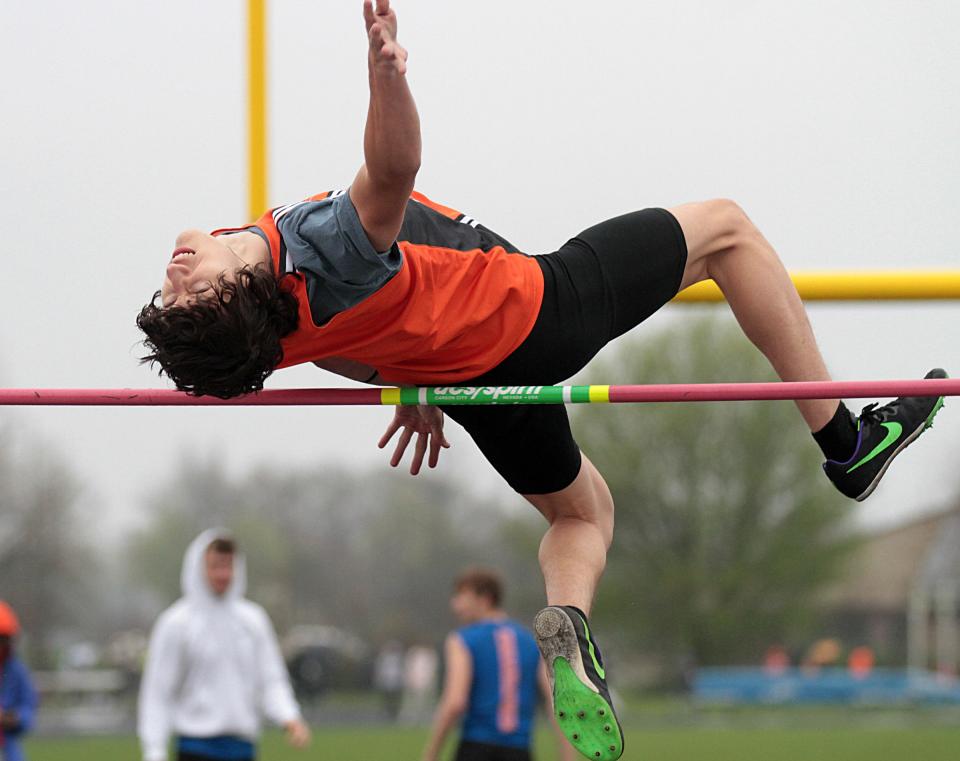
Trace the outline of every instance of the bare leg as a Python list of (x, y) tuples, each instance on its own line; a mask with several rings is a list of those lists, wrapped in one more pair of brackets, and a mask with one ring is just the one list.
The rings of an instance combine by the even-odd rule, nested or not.
[[(735, 202), (721, 200), (685, 205), (670, 210), (682, 225), (689, 253), (681, 288), (712, 277), (717, 282), (745, 333), (768, 359), (782, 380), (830, 380), (800, 298), (774, 250)], [(608, 487), (592, 463), (584, 456), (579, 475), (569, 487), (551, 494), (525, 496), (551, 524), (540, 545), (539, 557), (549, 605), (573, 605), (588, 613), (606, 562), (606, 553), (613, 537), (614, 505)], [(838, 400), (803, 400), (796, 403), (813, 432), (827, 424), (836, 412)]]
[(614, 505), (609, 489), (592, 463), (584, 456), (579, 474), (572, 484), (561, 491), (542, 495), (523, 495), (544, 515), (550, 525), (540, 544), (539, 559), (545, 582), (548, 605), (574, 605), (589, 615), (595, 591), (606, 564), (606, 554), (612, 540), (614, 517)]
[[(720, 288), (744, 332), (765, 356), (783, 381), (830, 381), (830, 376), (816, 343), (805, 309), (788, 274), (775, 251), (738, 205), (728, 199), (682, 205), (670, 210), (679, 221), (687, 241), (688, 259), (681, 288), (712, 278)], [(837, 410), (839, 400), (798, 400), (796, 404), (811, 430), (817, 432), (829, 422)]]

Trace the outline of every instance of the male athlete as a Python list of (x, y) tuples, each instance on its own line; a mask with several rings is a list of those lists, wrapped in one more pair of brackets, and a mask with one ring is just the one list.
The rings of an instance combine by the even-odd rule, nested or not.
[[(422, 154), (419, 117), (406, 80), (407, 52), (396, 42), (397, 20), (388, 0), (364, 1), (371, 97), (364, 141), (365, 161), (349, 189), (273, 209), (252, 225), (208, 234), (193, 229), (179, 235), (162, 287), (137, 318), (152, 360), (185, 392), (230, 397), (259, 390), (274, 369), (308, 361), (357, 381), (386, 384), (487, 386), (556, 384), (578, 372), (609, 341), (634, 328), (686, 287), (709, 278), (717, 283), (744, 331), (785, 382), (830, 380), (796, 289), (771, 246), (735, 202), (720, 200), (636, 212), (595, 225), (547, 255), (529, 257), (471, 218), (413, 192)], [(443, 412), (464, 427), (502, 477), (540, 511), (550, 524), (538, 552), (549, 606), (537, 615), (534, 629), (553, 682), (557, 717), (570, 740), (587, 758), (616, 759), (623, 753), (622, 735), (612, 712), (602, 661), (587, 618), (613, 533), (613, 500), (603, 478), (575, 444), (563, 406), (398, 408), (379, 446), (400, 434), (391, 462), (395, 467), (416, 435), (410, 471), (417, 474), (425, 456), (433, 468), (444, 446)], [(826, 474), (843, 494), (860, 501), (872, 492), (894, 457), (930, 424), (943, 399), (911, 397), (867, 408), (856, 419), (839, 400), (800, 400), (795, 403), (824, 454)], [(927, 377), (946, 377), (940, 369)]]
[[(450, 608), (462, 626), (448, 635), (445, 644), (444, 685), (422, 761), (437, 761), (448, 733), (461, 723), (460, 738), (455, 761), (530, 761), (533, 725), (538, 691), (542, 693), (548, 707), (553, 702), (544, 666), (533, 637), (526, 628), (508, 617), (502, 606), (504, 586), (500, 575), (491, 569), (476, 567), (463, 570), (454, 581)], [(558, 740), (558, 753), (564, 761), (572, 760), (572, 749), (561, 734)]]

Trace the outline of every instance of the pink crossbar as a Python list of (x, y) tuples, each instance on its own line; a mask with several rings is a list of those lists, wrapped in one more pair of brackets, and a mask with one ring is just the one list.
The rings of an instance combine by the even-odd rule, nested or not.
[[(960, 396), (960, 379), (874, 381), (681, 384), (658, 385), (622, 385), (609, 387), (609, 402), (615, 403), (749, 401), (837, 398), (882, 398), (902, 396)], [(277, 389), (228, 400), (211, 397), (195, 397), (173, 390), (151, 389), (0, 389), (0, 406), (302, 406), (387, 405), (397, 403), (387, 400), (384, 388), (359, 388), (355, 389)]]

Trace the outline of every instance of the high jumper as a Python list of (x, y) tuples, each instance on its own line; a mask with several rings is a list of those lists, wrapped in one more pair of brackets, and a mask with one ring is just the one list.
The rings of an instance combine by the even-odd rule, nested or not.
[[(722, 199), (633, 212), (592, 226), (547, 255), (529, 256), (473, 218), (415, 192), (414, 185), (422, 158), (419, 117), (407, 81), (407, 51), (397, 42), (397, 18), (388, 0), (364, 1), (363, 14), (367, 30), (370, 98), (364, 141), (364, 162), (349, 188), (271, 209), (253, 224), (207, 233), (189, 229), (178, 236), (161, 288), (137, 316), (149, 355), (183, 392), (229, 398), (260, 390), (275, 369), (307, 362), (360, 382), (414, 386), (467, 386), (554, 385), (575, 374), (608, 342), (636, 327), (688, 286), (710, 279), (718, 285), (743, 330), (785, 382), (821, 382), (831, 380), (796, 289), (772, 247), (736, 202)], [(538, 550), (549, 605), (536, 616), (534, 629), (552, 680), (558, 721), (573, 745), (588, 758), (614, 760), (623, 754), (623, 739), (607, 687), (607, 676), (588, 616), (613, 535), (614, 506), (607, 484), (573, 439), (564, 405), (458, 406), (399, 406), (378, 446), (383, 447), (400, 434), (390, 462), (397, 467), (415, 437), (409, 472), (418, 474), (425, 458), (433, 468), (445, 446), (444, 413), (463, 426), (506, 482), (538, 509), (550, 524)], [(844, 495), (861, 501), (874, 490), (893, 458), (928, 427), (942, 404), (941, 396), (904, 396), (882, 406), (870, 405), (855, 417), (839, 399), (798, 399), (796, 405), (824, 455), (825, 474)], [(936, 368), (926, 378), (946, 378), (945, 371)]]

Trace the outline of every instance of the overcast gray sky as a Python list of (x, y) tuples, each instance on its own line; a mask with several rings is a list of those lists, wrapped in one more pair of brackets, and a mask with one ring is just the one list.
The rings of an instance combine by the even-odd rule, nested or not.
[[(530, 252), (551, 251), (583, 227), (627, 210), (719, 196), (738, 199), (793, 269), (960, 268), (956, 221), (960, 195), (960, 5), (953, 0), (910, 2), (866, 0), (788, 2), (680, 0), (667, 3), (396, 0), (401, 41), (410, 51), (410, 80), (421, 111), (425, 141), (420, 190), (468, 212)], [(135, 314), (159, 283), (176, 234), (185, 227), (211, 228), (246, 223), (244, 3), (239, 1), (45, 0), (0, 5), (3, 116), (0, 120), (0, 202), (5, 248), (0, 349), (0, 385), (21, 387), (167, 387), (139, 365)], [(171, 474), (179, 457), (216, 457), (236, 472), (260, 463), (387, 465), (375, 444), (391, 413), (382, 409), (34, 409), (1, 413), (62, 451), (84, 482), (88, 509), (108, 529), (130, 524), (137, 499)], [(359, 165), (366, 96), (365, 47), (360, 0), (273, 0), (270, 13), (271, 204), (348, 185)], [(938, 305), (811, 306), (811, 318), (836, 378), (849, 379), (914, 378), (936, 364), (960, 374), (960, 302)], [(960, 409), (948, 408), (931, 434), (906, 452), (862, 513), (877, 526), (935, 508), (957, 491)], [(512, 499), (458, 429), (440, 467), (472, 486)], [(336, 385), (336, 380), (311, 367), (277, 372), (269, 387)], [(690, 313), (673, 306), (647, 323), (653, 329)], [(594, 382), (631, 382), (629, 378), (595, 378)]]

